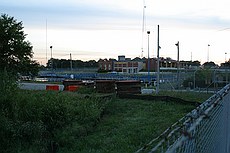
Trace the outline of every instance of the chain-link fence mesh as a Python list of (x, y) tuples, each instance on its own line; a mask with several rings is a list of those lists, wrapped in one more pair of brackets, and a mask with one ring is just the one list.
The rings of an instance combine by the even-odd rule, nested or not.
[(230, 123), (229, 119), (230, 111), (230, 84), (229, 84), (215, 94), (206, 101), (199, 106), (166, 130), (165, 132), (158, 137), (154, 139), (146, 145), (138, 150), (137, 152), (145, 152), (156, 153), (160, 152), (175, 153), (226, 153), (230, 152)]

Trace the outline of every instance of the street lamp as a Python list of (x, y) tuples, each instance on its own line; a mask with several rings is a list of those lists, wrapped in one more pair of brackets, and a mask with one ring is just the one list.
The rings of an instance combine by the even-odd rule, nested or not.
[(207, 62), (209, 62), (209, 50), (210, 44), (208, 44), (208, 48), (207, 57)]
[(51, 67), (53, 70), (53, 61), (52, 54), (52, 50), (53, 46), (50, 46), (51, 54)]
[(72, 54), (70, 52), (70, 69), (72, 72)]
[(225, 64), (227, 61), (226, 60), (227, 52), (225, 52)]
[(177, 85), (179, 90), (179, 79), (180, 81), (179, 76), (179, 69), (180, 65), (179, 60), (179, 41), (175, 44), (177, 47)]
[(149, 52), (149, 39), (150, 31), (147, 31), (148, 37), (148, 82), (150, 85), (150, 65)]
[(51, 52), (51, 60), (52, 58), (52, 50), (53, 46), (50, 46)]
[(160, 65), (159, 59), (160, 61), (159, 56), (159, 52), (160, 48), (159, 41), (159, 25), (156, 27), (158, 27), (157, 30), (157, 36), (158, 34), (157, 41), (157, 79), (156, 94), (160, 93), (159, 92), (159, 86), (160, 82), (159, 84), (160, 78), (160, 74), (159, 76), (160, 72), (160, 68), (159, 63)]

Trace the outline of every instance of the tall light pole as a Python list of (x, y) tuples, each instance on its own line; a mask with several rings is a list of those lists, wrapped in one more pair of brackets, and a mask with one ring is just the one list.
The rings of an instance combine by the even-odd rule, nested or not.
[(53, 70), (53, 63), (52, 52), (52, 48), (54, 47), (50, 46), (51, 54), (51, 67)]
[(149, 39), (150, 31), (147, 31), (148, 37), (148, 82), (150, 86), (150, 63), (149, 50)]
[(226, 58), (227, 54), (227, 52), (225, 52), (225, 62), (227, 62)]
[(157, 79), (156, 94), (160, 93), (159, 92), (159, 85), (160, 83), (159, 84), (160, 78), (160, 65), (159, 67), (160, 64), (159, 59), (160, 61), (159, 56), (159, 51), (160, 47), (159, 42), (159, 24), (158, 26), (158, 30), (156, 31), (158, 31), (157, 46)]
[(207, 62), (209, 62), (209, 50), (210, 44), (208, 44), (208, 48), (207, 57)]
[(179, 80), (180, 82), (179, 75), (179, 70), (180, 66), (179, 57), (179, 41), (175, 44), (177, 47), (177, 86), (179, 90), (179, 83), (180, 85)]
[(46, 21), (46, 61), (48, 64), (47, 55), (47, 18)]
[(146, 10), (145, 0), (143, 0), (143, 12), (142, 25), (142, 43), (141, 54), (141, 58), (143, 58), (143, 53), (144, 51), (143, 46), (144, 42), (144, 38), (145, 24), (145, 8)]
[(72, 56), (70, 52), (70, 69), (72, 72)]
[(52, 58), (52, 50), (53, 46), (50, 46), (51, 52), (51, 60)]

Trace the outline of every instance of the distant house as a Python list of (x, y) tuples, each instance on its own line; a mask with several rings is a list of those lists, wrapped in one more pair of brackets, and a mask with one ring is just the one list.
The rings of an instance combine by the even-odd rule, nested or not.
[(125, 58), (125, 57), (123, 54), (122, 56), (118, 56), (118, 62), (117, 60), (114, 64), (114, 70), (118, 72), (129, 73), (138, 73), (141, 69), (142, 71), (143, 66), (143, 62), (139, 61), (135, 61), (130, 59), (132, 58)]
[[(160, 69), (164, 70), (175, 69), (177, 68), (177, 61), (170, 58), (163, 58), (162, 56), (159, 60), (159, 65)], [(149, 66), (149, 70), (152, 71), (157, 71), (157, 58), (153, 58), (147, 59), (146, 57), (145, 62), (144, 69), (147, 70), (148, 70), (148, 64)]]
[(199, 61), (180, 61), (180, 66), (181, 68), (190, 69), (198, 69), (201, 65)]
[(143, 63), (142, 62), (130, 61), (118, 61), (116, 62), (115, 63), (114, 70), (118, 72), (129, 73), (137, 73), (142, 69), (143, 65)]
[(177, 67), (177, 61), (172, 59), (169, 57), (165, 58), (161, 58), (160, 61), (160, 69), (176, 69)]
[(116, 60), (112, 59), (108, 59), (110, 60), (105, 59), (101, 59), (98, 61), (99, 69), (99, 70), (106, 71), (114, 71), (114, 61)]
[(110, 60), (104, 59), (100, 59), (98, 62), (100, 72), (101, 71), (113, 71), (125, 73), (137, 73), (141, 70), (143, 69), (143, 62), (136, 59), (135, 60), (131, 60), (131, 58), (125, 58), (125, 56), (123, 55), (119, 56), (118, 57), (118, 61), (114, 59), (108, 59)]

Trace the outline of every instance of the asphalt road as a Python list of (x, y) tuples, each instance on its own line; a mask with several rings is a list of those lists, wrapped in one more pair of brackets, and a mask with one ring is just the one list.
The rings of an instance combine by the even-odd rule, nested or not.
[[(46, 86), (50, 85), (54, 85), (55, 84), (40, 83), (19, 83), (19, 87), (22, 89), (31, 90), (46, 90)], [(59, 87), (59, 91), (63, 91), (64, 87), (64, 85), (58, 85)]]

